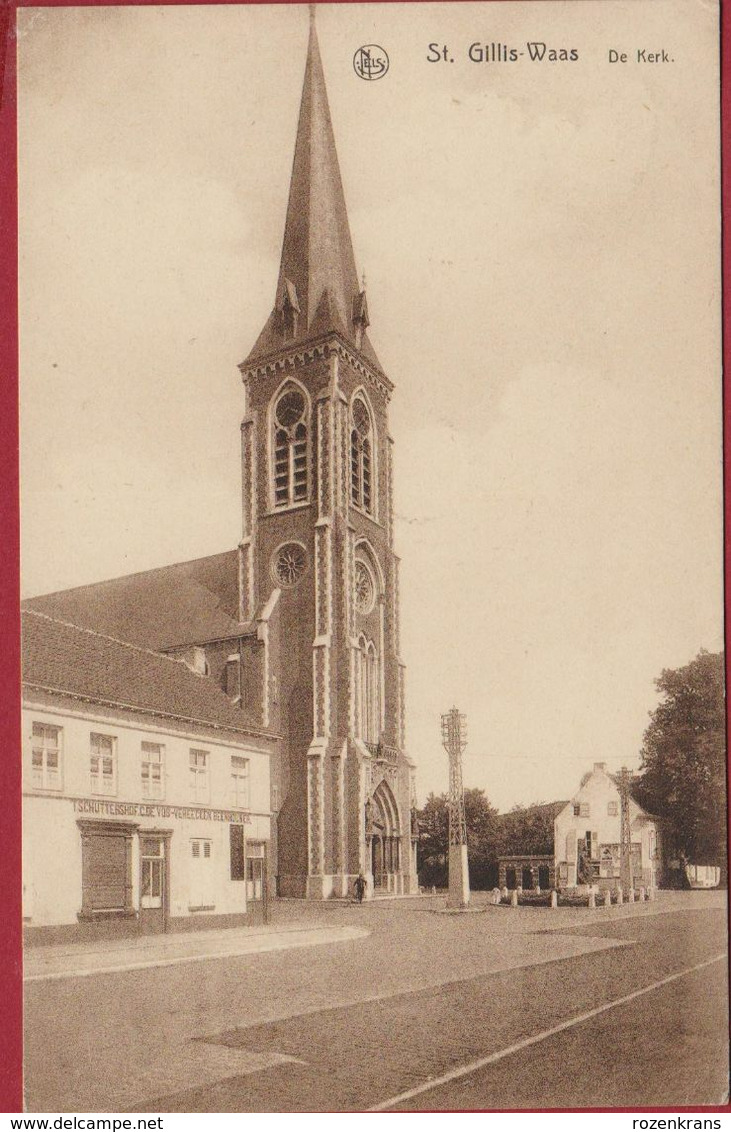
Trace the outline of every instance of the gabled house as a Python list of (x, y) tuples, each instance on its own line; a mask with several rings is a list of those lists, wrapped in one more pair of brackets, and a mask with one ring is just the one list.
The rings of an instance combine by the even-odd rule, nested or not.
[[(621, 818), (621, 798), (617, 777), (606, 772), (606, 763), (594, 763), (593, 769), (582, 778), (578, 791), (554, 819), (554, 855), (558, 887), (571, 887), (579, 883), (597, 884), (599, 888), (616, 887), (620, 882)], [(630, 795), (628, 803), (629, 811), (631, 854), (631, 871), (634, 884), (638, 886), (656, 887), (659, 868), (657, 820), (643, 810)]]
[[(499, 885), (511, 888), (571, 888), (579, 884), (592, 884), (600, 888), (615, 888), (621, 881), (621, 796), (617, 777), (607, 772), (605, 763), (595, 763), (592, 770), (584, 775), (577, 791), (570, 800), (528, 808), (525, 813), (553, 817), (553, 837), (540, 846), (520, 844), (510, 845), (511, 853), (499, 857)], [(629, 808), (632, 877), (635, 886), (656, 887), (660, 876), (657, 819), (646, 813), (630, 795)]]

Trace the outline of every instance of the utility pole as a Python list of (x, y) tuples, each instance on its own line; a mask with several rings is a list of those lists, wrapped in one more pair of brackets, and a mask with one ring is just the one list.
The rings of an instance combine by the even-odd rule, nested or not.
[(447, 907), (463, 908), (468, 906), (470, 898), (465, 810), (461, 755), (467, 743), (466, 716), (455, 707), (441, 716), (442, 743), (449, 757), (449, 885)]
[(620, 831), (620, 878), (623, 892), (627, 898), (633, 883), (631, 860), (631, 839), (629, 806), (631, 775), (626, 767), (622, 767), (619, 777), (620, 805), (621, 822)]

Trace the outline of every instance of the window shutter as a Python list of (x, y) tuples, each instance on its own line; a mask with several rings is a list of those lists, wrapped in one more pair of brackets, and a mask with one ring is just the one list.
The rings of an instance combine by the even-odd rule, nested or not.
[(241, 824), (232, 823), (229, 828), (230, 830), (230, 858), (231, 880), (245, 880), (245, 872), (244, 835), (244, 830)]

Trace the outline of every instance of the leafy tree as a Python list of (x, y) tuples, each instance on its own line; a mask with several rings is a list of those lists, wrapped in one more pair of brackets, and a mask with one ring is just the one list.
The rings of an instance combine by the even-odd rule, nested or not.
[(644, 735), (641, 770), (634, 792), (642, 807), (662, 819), (666, 846), (671, 855), (683, 854), (690, 862), (726, 865), (726, 766), (724, 672), (724, 654), (702, 651), (687, 665), (678, 669), (665, 669), (655, 684), (663, 698), (650, 716), (650, 723)]
[(526, 807), (515, 805), (508, 813), (501, 816), (499, 822), (500, 831), (499, 844), (499, 854), (553, 855), (554, 849), (554, 817), (566, 803), (537, 804)]
[[(465, 811), (471, 888), (477, 889), (491, 887), (495, 884), (497, 849), (497, 812), (490, 803), (482, 789), (473, 788), (465, 790)], [(448, 798), (447, 794), (435, 795), (431, 793), (419, 813), (419, 881), (426, 886), (446, 887), (448, 883), (448, 849), (449, 843)]]
[(448, 882), (448, 815), (447, 796), (431, 793), (422, 808), (418, 813), (419, 835), (418, 850), (418, 867), (420, 883), (427, 886), (445, 887)]
[(465, 811), (468, 845), (468, 857), (471, 887), (476, 890), (492, 888), (497, 882), (498, 828), (498, 811), (491, 805), (483, 789), (472, 788), (465, 790)]

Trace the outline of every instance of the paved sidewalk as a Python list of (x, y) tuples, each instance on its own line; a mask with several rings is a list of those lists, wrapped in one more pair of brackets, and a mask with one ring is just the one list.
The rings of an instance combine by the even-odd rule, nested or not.
[(311, 923), (231, 928), (205, 932), (188, 932), (43, 947), (26, 950), (24, 964), (24, 982), (82, 977), (240, 956), (257, 953), (279, 951), (361, 939), (371, 934), (367, 929), (353, 926), (330, 926), (314, 927)]

